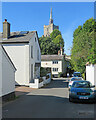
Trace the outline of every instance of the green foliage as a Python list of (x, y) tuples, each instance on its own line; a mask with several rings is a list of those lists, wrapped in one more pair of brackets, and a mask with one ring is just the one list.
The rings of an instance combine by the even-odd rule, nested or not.
[(59, 72), (58, 75), (59, 79), (63, 73), (61, 72)]
[(51, 54), (49, 55), (54, 54), (58, 54), (58, 50), (60, 50), (60, 46), (64, 47), (64, 41), (62, 37), (61, 32), (58, 30), (57, 29), (53, 30), (53, 31), (50, 35), (50, 37), (41, 37), (39, 38), (39, 42), (41, 50), (41, 54), (44, 55)]
[(57, 45), (60, 49), (60, 46), (64, 47), (64, 41), (62, 37), (62, 35), (60, 35), (56, 36), (53, 40), (53, 41), (56, 45), (57, 43)]
[(61, 32), (57, 29), (53, 30), (53, 31), (50, 35), (51, 40), (55, 40), (53, 39), (55, 38), (59, 35), (61, 35)]
[(95, 33), (96, 29), (96, 23), (94, 19), (92, 18), (88, 20), (82, 25), (84, 26), (80, 26), (74, 31), (73, 38), (73, 46), (71, 50), (71, 62), (72, 66), (75, 71), (80, 71), (83, 75), (85, 71), (85, 65), (88, 61), (93, 64), (95, 64), (96, 62), (96, 31)]
[(40, 70), (40, 77), (43, 77), (47, 75), (47, 72), (45, 68), (41, 67)]
[(52, 42), (51, 38), (47, 37), (40, 37), (39, 40), (41, 50), (41, 54), (44, 55), (51, 54), (49, 55), (53, 54), (57, 54), (59, 49), (59, 47), (55, 44)]

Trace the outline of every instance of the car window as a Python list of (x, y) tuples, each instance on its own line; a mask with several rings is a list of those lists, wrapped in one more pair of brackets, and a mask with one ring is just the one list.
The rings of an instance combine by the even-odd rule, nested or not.
[(72, 78), (71, 81), (82, 80), (82, 78)]
[(75, 73), (73, 74), (75, 78), (77, 76), (80, 77), (81, 77), (81, 74), (79, 73)]
[(91, 83), (89, 82), (74, 82), (72, 86), (72, 87), (79, 88), (90, 88), (91, 87)]

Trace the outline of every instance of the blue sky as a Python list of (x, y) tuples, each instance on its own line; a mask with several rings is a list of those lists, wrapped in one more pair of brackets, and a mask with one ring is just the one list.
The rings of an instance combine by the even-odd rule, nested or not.
[[(43, 35), (44, 30), (43, 29), (44, 24), (47, 25), (49, 24), (50, 12), (51, 6), (52, 8), (53, 16), (53, 20), (55, 25), (59, 25), (59, 29), (61, 32), (64, 39), (65, 45), (65, 52), (68, 56), (70, 54), (70, 50), (69, 49), (71, 48), (73, 39), (73, 33), (76, 28), (80, 25), (84, 25), (82, 24), (88, 19), (92, 17), (94, 17), (94, 3), (90, 2), (53, 2), (45, 2), (47, 3), (41, 2), (12, 2), (3, 2), (2, 5), (2, 22), (3, 22), (5, 18), (10, 22), (11, 26), (11, 32), (14, 31), (28, 31), (37, 30), (39, 37)], [(0, 29), (1, 32), (3, 30), (1, 29)]]

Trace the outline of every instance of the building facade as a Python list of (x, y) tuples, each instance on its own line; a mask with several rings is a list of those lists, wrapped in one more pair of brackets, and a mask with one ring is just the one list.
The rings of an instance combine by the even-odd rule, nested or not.
[(15, 75), (16, 69), (11, 59), (10, 58), (2, 45), (0, 45), (0, 69), (1, 67), (0, 72), (0, 79), (1, 77), (0, 82), (0, 97), (4, 97), (3, 98), (4, 101), (8, 99), (8, 98), (15, 97)]
[(51, 9), (50, 16), (49, 25), (44, 25), (44, 36), (46, 37), (50, 36), (50, 33), (52, 33), (54, 29), (58, 29), (59, 31), (59, 26), (54, 25), (52, 15), (52, 7)]
[[(29, 86), (29, 84), (34, 82), (34, 79), (41, 77), (40, 76), (41, 57), (41, 53), (38, 40), (38, 36), (37, 31), (27, 31), (15, 32), (11, 32), (10, 35), (11, 36), (7, 35), (6, 34), (8, 34), (8, 31), (3, 31), (4, 35), (3, 36), (3, 40), (1, 41), (3, 46), (12, 60), (17, 69), (16, 73), (15, 74), (15, 79), (16, 85), (24, 85)], [(3, 24), (3, 26), (4, 28), (7, 24), (7, 21), (6, 20)], [(5, 40), (4, 34), (6, 36), (8, 36)], [(6, 24), (5, 26), (4, 26), (5, 22)], [(4, 29), (2, 30), (7, 30), (5, 29)]]
[(65, 59), (64, 55), (41, 55), (41, 67), (47, 68), (47, 67), (51, 68), (52, 73), (53, 77), (58, 77), (59, 72), (60, 73), (64, 73), (63, 74), (65, 77), (67, 73), (66, 74), (67, 70), (67, 61)]
[(96, 87), (96, 64), (86, 64), (86, 80), (91, 82), (93, 86), (94, 84)]

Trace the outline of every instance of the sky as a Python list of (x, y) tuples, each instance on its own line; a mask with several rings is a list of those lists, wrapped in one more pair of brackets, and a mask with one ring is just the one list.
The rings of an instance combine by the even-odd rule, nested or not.
[[(70, 55), (70, 50), (72, 46), (73, 37), (73, 33), (76, 28), (78, 28), (79, 25), (83, 25), (85, 21), (89, 19), (90, 18), (94, 17), (94, 2), (2, 2), (2, 22), (3, 22), (5, 18), (11, 25), (11, 32), (16, 31), (31, 31), (35, 30), (38, 32), (38, 36), (40, 37), (44, 34), (44, 30), (43, 26), (49, 24), (50, 12), (51, 7), (52, 9), (53, 17), (53, 21), (55, 25), (59, 25), (59, 30), (60, 30), (64, 40), (65, 44), (65, 53), (68, 55)], [(0, 32), (2, 31), (2, 27), (0, 27)]]

